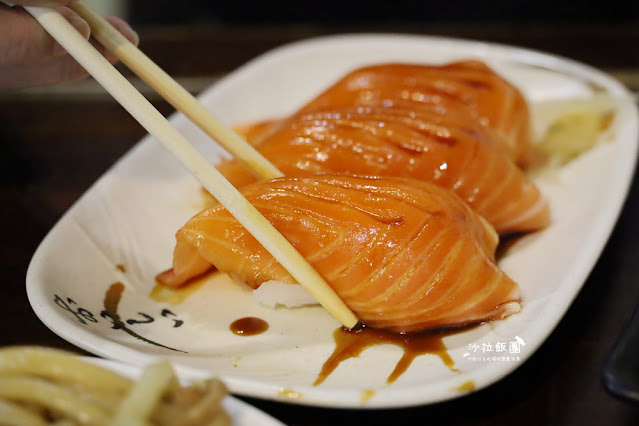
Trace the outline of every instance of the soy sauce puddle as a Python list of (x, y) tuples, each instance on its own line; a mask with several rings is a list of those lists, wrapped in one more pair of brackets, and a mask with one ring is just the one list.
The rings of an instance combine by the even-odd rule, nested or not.
[[(337, 328), (333, 333), (335, 348), (330, 357), (325, 361), (319, 374), (313, 385), (318, 386), (345, 360), (357, 357), (367, 348), (385, 344), (393, 344), (403, 349), (403, 355), (385, 382), (390, 385), (395, 382), (410, 366), (415, 358), (422, 355), (436, 355), (450, 371), (458, 373), (453, 360), (448, 353), (448, 349), (443, 342), (443, 338), (467, 331), (484, 323), (477, 323), (459, 327), (443, 329), (420, 333), (399, 333), (364, 326), (354, 330), (348, 330), (344, 328)], [(173, 304), (179, 304), (199, 289), (211, 275), (208, 273), (193, 280), (188, 285), (176, 289), (166, 288), (159, 284), (152, 291), (150, 297), (155, 301)], [(253, 336), (263, 333), (269, 329), (269, 323), (257, 317), (244, 317), (233, 321), (229, 326), (229, 330), (237, 336)], [(474, 387), (467, 383), (460, 391), (472, 391)], [(513, 235), (511, 240), (513, 244), (519, 239), (517, 235)]]
[[(481, 324), (475, 324), (468, 326), (421, 333), (400, 333), (363, 326), (354, 330), (349, 330), (342, 327), (336, 329), (333, 334), (335, 342), (335, 348), (332, 354), (325, 362), (313, 386), (318, 386), (344, 361), (350, 358), (358, 357), (365, 349), (373, 346), (385, 344), (393, 344), (403, 349), (403, 355), (385, 382), (389, 385), (396, 381), (409, 367), (417, 356), (428, 354), (438, 356), (444, 364), (453, 372), (460, 372), (454, 366), (454, 362), (448, 353), (443, 339), (474, 327)], [(258, 317), (243, 317), (232, 322), (228, 328), (235, 334), (241, 336), (251, 336), (263, 333), (269, 328), (269, 323)], [(474, 391), (474, 383), (467, 382), (457, 390), (462, 391)], [(364, 396), (367, 401), (374, 395), (374, 391)]]
[(255, 317), (246, 317), (238, 319), (232, 322), (229, 327), (232, 332), (237, 335), (246, 336), (251, 336), (263, 333), (269, 328), (269, 324), (262, 319)]
[(428, 354), (437, 356), (452, 372), (460, 372), (455, 368), (453, 359), (451, 358), (443, 341), (444, 338), (467, 330), (481, 324), (474, 324), (470, 326), (420, 333), (399, 333), (367, 327), (354, 330), (348, 330), (344, 328), (339, 328), (334, 331), (335, 348), (332, 354), (324, 364), (313, 386), (319, 385), (344, 361), (351, 358), (357, 357), (366, 349), (373, 346), (385, 344), (393, 344), (403, 349), (403, 354), (392, 373), (387, 378), (386, 383), (390, 385), (394, 382), (406, 371), (417, 356)]

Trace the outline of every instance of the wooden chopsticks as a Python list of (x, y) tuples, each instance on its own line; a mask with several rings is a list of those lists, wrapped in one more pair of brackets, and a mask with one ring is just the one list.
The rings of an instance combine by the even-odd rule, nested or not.
[(68, 7), (72, 9), (88, 23), (91, 29), (91, 36), (115, 55), (133, 72), (167, 100), (171, 105), (186, 116), (212, 138), (222, 146), (252, 173), (259, 179), (269, 180), (283, 175), (277, 168), (232, 130), (226, 126), (206, 109), (201, 103), (125, 37), (105, 19), (93, 10), (82, 0), (69, 3)]
[[(192, 146), (128, 81), (86, 40), (54, 9), (34, 7), (25, 8), (46, 30), (60, 44), (153, 136), (215, 197), (320, 304), (345, 327), (354, 328), (359, 320), (310, 264), (235, 187)], [(182, 91), (188, 93), (163, 72), (156, 74), (157, 65), (149, 65), (150, 59), (143, 60), (138, 53), (131, 53), (130, 43), (123, 37), (114, 37), (110, 35), (108, 49), (117, 52), (127, 52), (126, 59), (164, 91), (172, 94), (172, 102), (182, 105), (183, 100)], [(211, 120), (215, 123), (216, 140), (224, 145), (248, 144), (216, 120)], [(89, 21), (91, 27), (97, 20), (102, 23), (95, 29), (98, 33), (111, 34), (116, 29), (105, 31), (108, 22), (94, 19), (97, 15), (81, 2), (77, 2), (71, 6), (82, 12), (81, 16)], [(202, 116), (200, 107), (194, 107), (192, 101), (187, 101), (187, 109), (196, 110), (200, 120), (207, 121), (210, 115)], [(248, 160), (243, 155), (250, 150), (242, 148), (234, 151), (239, 160), (241, 155), (247, 165), (256, 159)]]

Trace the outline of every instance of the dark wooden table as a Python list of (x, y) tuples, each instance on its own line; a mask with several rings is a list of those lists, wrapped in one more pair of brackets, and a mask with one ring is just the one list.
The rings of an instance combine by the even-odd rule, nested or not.
[[(639, 182), (635, 181), (616, 228), (600, 259), (568, 313), (541, 348), (512, 374), (494, 385), (459, 399), (435, 405), (396, 410), (356, 411), (314, 408), (247, 399), (253, 404), (290, 425), (472, 424), (477, 425), (634, 425), (639, 424), (639, 406), (620, 401), (607, 394), (601, 383), (601, 365), (630, 317), (639, 295)], [(82, 83), (49, 88), (0, 94), (0, 178), (1, 220), (0, 257), (3, 279), (0, 300), (0, 345), (37, 344), (82, 351), (58, 337), (39, 322), (30, 307), (25, 294), (25, 274), (30, 258), (40, 241), (71, 204), (116, 160), (144, 135), (145, 131), (91, 80)], [(639, 90), (639, 24), (585, 24), (525, 25), (406, 25), (399, 28), (358, 28), (365, 31), (399, 31), (479, 39), (536, 48), (580, 60), (610, 72), (633, 90)], [(327, 33), (354, 31), (350, 28), (324, 28), (313, 26), (292, 26), (284, 28), (139, 28), (143, 49), (163, 67), (196, 93), (222, 75), (263, 51), (289, 41)], [(152, 102), (165, 114), (173, 111), (164, 101), (151, 95)]]

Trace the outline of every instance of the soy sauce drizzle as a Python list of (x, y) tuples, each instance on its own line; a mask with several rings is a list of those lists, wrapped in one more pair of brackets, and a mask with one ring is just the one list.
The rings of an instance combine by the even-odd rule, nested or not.
[(449, 369), (454, 372), (460, 372), (454, 366), (454, 362), (448, 353), (442, 338), (467, 330), (469, 327), (458, 328), (421, 333), (398, 333), (364, 326), (358, 329), (350, 330), (343, 328), (336, 329), (333, 334), (336, 345), (334, 351), (324, 364), (316, 380), (313, 385), (316, 386), (322, 383), (339, 365), (342, 361), (359, 356), (366, 348), (383, 344), (393, 344), (403, 349), (403, 356), (398, 362), (393, 371), (388, 377), (386, 383), (391, 384), (397, 380), (409, 367), (414, 359), (418, 356), (428, 354), (438, 356)]
[(158, 283), (154, 286), (149, 295), (152, 300), (162, 303), (167, 303), (171, 305), (178, 305), (184, 302), (189, 297), (200, 289), (205, 284), (207, 280), (213, 273), (209, 273), (192, 279), (185, 284), (177, 288), (171, 287)]
[(362, 391), (360, 399), (362, 403), (366, 403), (375, 396), (376, 392), (376, 391), (371, 389), (367, 389), (363, 391)]
[(229, 327), (232, 332), (237, 335), (244, 336), (251, 336), (263, 333), (268, 330), (269, 326), (268, 322), (256, 317), (246, 317), (238, 319), (232, 322)]
[(454, 389), (460, 392), (473, 392), (475, 389), (475, 382), (472, 380), (468, 380), (457, 387)]
[(166, 346), (148, 339), (138, 334), (129, 328), (125, 322), (123, 321), (118, 313), (119, 304), (125, 288), (124, 284), (121, 282), (112, 283), (105, 294), (104, 301), (104, 309), (101, 313), (102, 318), (109, 318), (113, 324), (112, 328), (121, 330), (135, 338), (150, 344), (172, 350), (178, 352), (187, 353), (184, 351), (167, 346)]

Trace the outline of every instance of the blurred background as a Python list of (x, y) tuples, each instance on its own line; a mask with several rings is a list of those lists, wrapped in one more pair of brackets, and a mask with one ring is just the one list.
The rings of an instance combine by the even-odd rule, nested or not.
[[(436, 2), (413, 0), (325, 0), (321, 1), (253, 0), (213, 1), (205, 0), (88, 0), (102, 14), (115, 14), (126, 18), (142, 35), (141, 47), (171, 73), (214, 73), (231, 71), (228, 67), (223, 69), (212, 59), (204, 57), (203, 52), (213, 52), (217, 55), (226, 55), (224, 63), (234, 68), (257, 54), (281, 44), (303, 38), (334, 33), (367, 32), (401, 32), (475, 39), (513, 44), (567, 56), (599, 67), (616, 68), (639, 65), (639, 54), (620, 59), (618, 44), (620, 38), (636, 44), (636, 35), (639, 28), (639, 2), (624, 0), (586, 0), (579, 2), (567, 0), (453, 0)], [(173, 43), (184, 41), (186, 27), (191, 41), (178, 64), (171, 52)], [(156, 42), (162, 43), (162, 50), (156, 48)], [(182, 42), (179, 49), (186, 48)], [(596, 59), (591, 53), (596, 50)]]
[(589, 21), (593, 20), (630, 21), (639, 18), (639, 2), (623, 0), (600, 1), (590, 0), (578, 2), (563, 0), (554, 1), (542, 0), (522, 0), (518, 1), (502, 0), (459, 0), (435, 2), (412, 0), (389, 1), (385, 0), (325, 0), (320, 2), (308, 1), (282, 1), (270, 0), (262, 1), (244, 0), (224, 1), (192, 0), (181, 1), (169, 0), (91, 0), (95, 7), (110, 10), (115, 14), (125, 14), (135, 24), (174, 24), (179, 23), (217, 25), (250, 24), (288, 24), (292, 23), (343, 24), (385, 25), (404, 22), (425, 24), (436, 22), (464, 21), (468, 22), (487, 21), (544, 21)]

